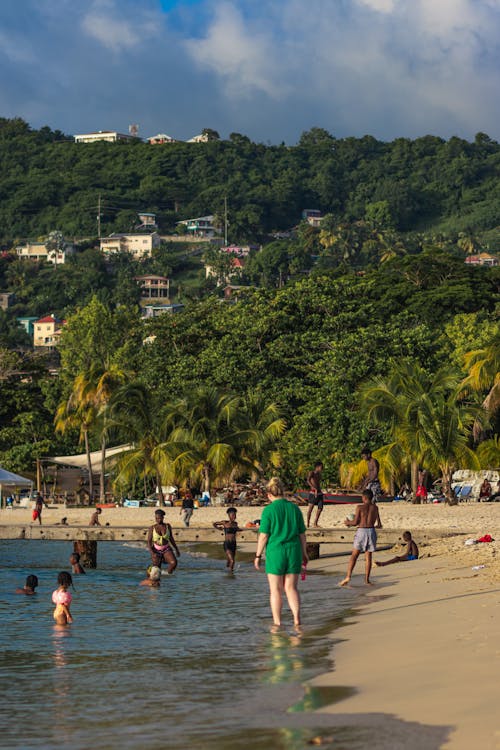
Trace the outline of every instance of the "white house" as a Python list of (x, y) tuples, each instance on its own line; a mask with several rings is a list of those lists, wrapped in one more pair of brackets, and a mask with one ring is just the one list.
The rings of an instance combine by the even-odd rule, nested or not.
[(214, 217), (212, 214), (207, 216), (199, 217), (180, 221), (176, 224), (184, 225), (189, 233), (195, 236), (211, 238), (216, 234), (216, 229), (213, 224)]
[(116, 131), (99, 131), (83, 134), (74, 135), (75, 143), (92, 143), (100, 141), (110, 142), (127, 141), (131, 141), (138, 140), (138, 137), (133, 135), (123, 134)]
[(72, 243), (64, 242), (63, 247), (57, 250), (53, 249), (48, 249), (45, 243), (41, 242), (28, 242), (20, 245), (16, 248), (16, 252), (19, 259), (23, 259), (35, 261), (46, 261), (58, 265), (64, 264), (66, 260), (67, 256), (74, 254), (76, 248)]
[(110, 254), (124, 252), (130, 253), (136, 260), (140, 260), (144, 258), (151, 257), (153, 249), (159, 247), (161, 243), (160, 235), (156, 232), (148, 234), (144, 233), (123, 234), (121, 233), (116, 233), (100, 240), (100, 248), (103, 253)]
[(173, 138), (166, 134), (157, 134), (157, 135), (147, 138), (147, 142), (151, 145), (174, 143), (178, 142)]
[(209, 141), (209, 137), (207, 133), (202, 133), (191, 138), (186, 141), (188, 143), (205, 143)]

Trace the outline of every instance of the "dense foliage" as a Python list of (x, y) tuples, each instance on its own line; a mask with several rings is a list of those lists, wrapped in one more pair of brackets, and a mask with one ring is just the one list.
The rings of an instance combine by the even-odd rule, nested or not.
[(230, 236), (233, 240), (258, 238), (270, 232), (296, 225), (304, 208), (317, 208), (343, 222), (364, 220), (402, 231), (427, 229), (434, 226), (454, 232), (469, 230), (480, 232), (500, 225), (500, 146), (484, 134), (478, 134), (473, 143), (454, 137), (447, 141), (430, 135), (413, 140), (399, 138), (387, 144), (372, 137), (338, 139), (318, 127), (303, 134), (297, 146), (270, 146), (253, 142), (234, 132), (226, 142), (216, 139), (200, 144), (177, 143), (152, 146), (143, 142), (75, 144), (70, 136), (44, 128), (36, 132), (20, 119), (0, 119), (0, 238), (5, 244), (23, 236), (35, 237), (57, 228), (68, 236), (95, 236), (97, 208), (100, 200), (103, 235), (115, 230), (128, 231), (137, 223), (137, 210), (157, 212), (163, 232), (173, 228), (179, 219), (210, 214), (223, 215), (225, 196), (228, 200)]

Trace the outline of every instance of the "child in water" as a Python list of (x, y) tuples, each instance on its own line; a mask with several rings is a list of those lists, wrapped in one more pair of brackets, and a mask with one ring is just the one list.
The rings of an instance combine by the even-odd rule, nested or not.
[(25, 586), (22, 588), (17, 588), (15, 593), (28, 595), (32, 595), (36, 593), (36, 588), (38, 585), (38, 579), (36, 575), (31, 574), (27, 576)]
[(233, 506), (227, 510), (228, 520), (224, 521), (214, 522), (213, 527), (224, 532), (225, 536), (225, 540), (223, 546), (227, 559), (226, 566), (232, 572), (234, 569), (237, 545), (236, 542), (236, 535), (239, 530), (236, 518), (237, 510)]
[(72, 595), (68, 590), (72, 583), (72, 577), (70, 573), (63, 571), (58, 574), (57, 583), (58, 581), (58, 588), (52, 593), (52, 602), (56, 605), (53, 614), (54, 619), (58, 625), (65, 625), (74, 622), (69, 609), (72, 599)]
[(144, 586), (154, 587), (156, 588), (160, 587), (161, 569), (157, 566), (149, 566), (147, 569), (147, 578), (141, 581), (139, 585)]

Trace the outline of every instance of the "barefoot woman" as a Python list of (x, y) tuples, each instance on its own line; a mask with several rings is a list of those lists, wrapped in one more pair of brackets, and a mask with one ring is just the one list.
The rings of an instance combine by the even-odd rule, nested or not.
[[(177, 545), (173, 537), (172, 528), (170, 524), (164, 521), (165, 512), (161, 509), (155, 510), (155, 524), (149, 528), (147, 539), (147, 545), (151, 554), (152, 564), (160, 568), (163, 561), (167, 564), (167, 573), (169, 574), (173, 572), (177, 566), (177, 559), (180, 555)], [(174, 548), (177, 555), (174, 555)]]
[(284, 487), (280, 479), (275, 477), (271, 479), (267, 486), (268, 496), (272, 503), (264, 508), (261, 518), (258, 541), (254, 565), (258, 571), (263, 551), (266, 549), (266, 571), (268, 578), (270, 593), (270, 601), (274, 625), (280, 626), (284, 592), (294, 619), (294, 626), (300, 626), (300, 600), (297, 584), (302, 565), (308, 562), (304, 519), (298, 507), (284, 498)]

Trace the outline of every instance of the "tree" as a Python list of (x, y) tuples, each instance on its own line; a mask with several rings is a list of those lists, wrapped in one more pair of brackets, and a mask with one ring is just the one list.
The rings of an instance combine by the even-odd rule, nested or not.
[[(470, 390), (478, 392), (488, 391), (483, 401), (482, 407), (489, 416), (495, 415), (500, 407), (500, 332), (498, 329), (485, 347), (468, 352), (465, 357), (465, 366), (468, 371), (468, 376), (462, 381), (462, 387), (464, 391)], [(480, 436), (481, 432), (480, 422), (476, 422), (474, 432), (476, 438)]]

